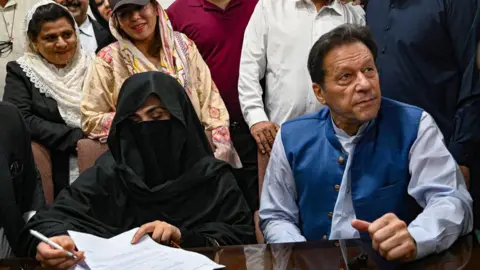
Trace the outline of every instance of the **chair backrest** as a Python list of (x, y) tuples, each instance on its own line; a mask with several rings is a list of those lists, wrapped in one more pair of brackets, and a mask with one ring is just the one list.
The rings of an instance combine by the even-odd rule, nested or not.
[(54, 191), (52, 173), (52, 169), (51, 158), (50, 153), (47, 148), (36, 142), (32, 142), (32, 150), (37, 168), (39, 170), (42, 181), (43, 190), (44, 190), (45, 199), (47, 204), (51, 204), (54, 199)]
[(87, 169), (93, 166), (98, 157), (108, 150), (108, 145), (104, 143), (100, 143), (99, 141), (88, 139), (82, 139), (77, 142), (78, 164), (80, 174)]

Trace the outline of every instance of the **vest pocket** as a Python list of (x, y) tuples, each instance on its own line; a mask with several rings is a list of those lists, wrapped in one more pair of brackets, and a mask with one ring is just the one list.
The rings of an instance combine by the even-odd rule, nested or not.
[(372, 222), (388, 213), (393, 213), (397, 215), (402, 211), (402, 207), (406, 207), (406, 198), (408, 197), (406, 181), (399, 181), (397, 183), (376, 189), (371, 191), (370, 196), (353, 201), (356, 217), (356, 218), (370, 222)]

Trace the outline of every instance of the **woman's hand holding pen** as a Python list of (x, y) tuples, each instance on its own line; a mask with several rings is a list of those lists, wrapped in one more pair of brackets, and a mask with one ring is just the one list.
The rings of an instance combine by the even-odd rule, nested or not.
[[(42, 267), (50, 268), (55, 269), (67, 269), (76, 264), (80, 261), (84, 259), (84, 252), (79, 251), (75, 251), (75, 245), (71, 237), (66, 235), (49, 238), (49, 240), (61, 246), (65, 250), (59, 250), (54, 248), (48, 244), (44, 242), (40, 242), (37, 246), (37, 250), (36, 259), (41, 263)], [(66, 251), (70, 251), (77, 257), (76, 259), (68, 255)]]

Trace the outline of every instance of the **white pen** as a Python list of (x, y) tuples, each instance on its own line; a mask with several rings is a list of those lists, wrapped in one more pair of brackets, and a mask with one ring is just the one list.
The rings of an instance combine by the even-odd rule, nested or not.
[[(42, 234), (34, 230), (30, 230), (30, 232), (33, 236), (42, 241), (46, 243), (52, 247), (58, 250), (63, 250), (65, 251), (61, 246), (56, 243), (52, 241)], [(75, 259), (77, 259), (77, 256), (76, 256), (72, 253), (70, 251), (66, 251), (67, 255), (74, 258)]]

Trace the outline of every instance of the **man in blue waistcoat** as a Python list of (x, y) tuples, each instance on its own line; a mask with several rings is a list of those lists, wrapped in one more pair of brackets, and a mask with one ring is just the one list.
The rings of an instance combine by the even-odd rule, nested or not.
[(296, 118), (283, 124), (275, 140), (265, 178), (261, 199), (260, 222), (266, 241), (270, 243), (331, 239), (359, 238), (363, 235), (371, 237), (373, 248), (389, 260), (412, 260), (447, 249), (460, 236), (472, 230), (472, 202), (459, 167), (445, 146), (442, 134), (432, 117), (422, 109), (381, 97), (378, 72), (375, 63), (377, 48), (368, 29), (360, 26), (344, 25), (322, 36), (313, 46), (308, 59), (308, 67), (313, 83), (313, 89), (318, 100), (327, 107), (316, 113)]

